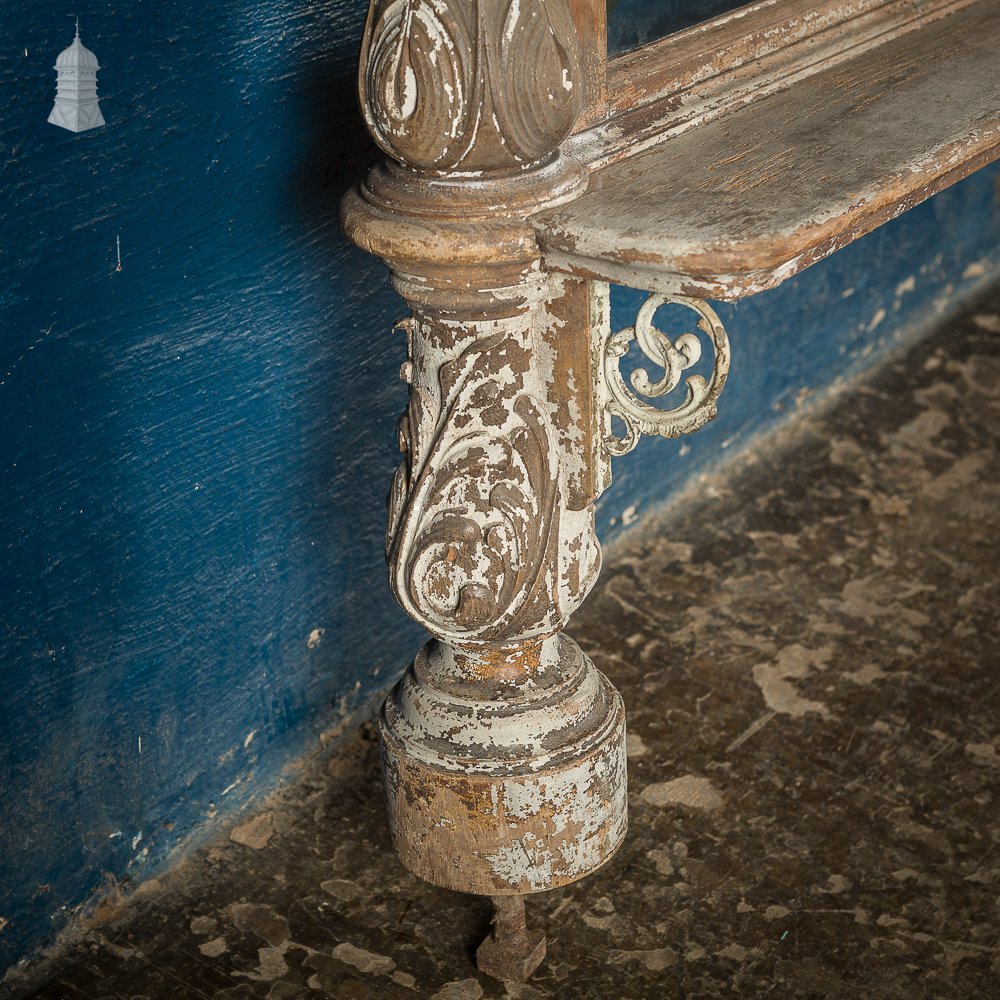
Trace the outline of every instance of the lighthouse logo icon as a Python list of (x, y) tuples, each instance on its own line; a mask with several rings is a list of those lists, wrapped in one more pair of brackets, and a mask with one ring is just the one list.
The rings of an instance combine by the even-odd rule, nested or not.
[(79, 18), (76, 19), (76, 33), (73, 43), (59, 54), (54, 67), (57, 73), (57, 91), (55, 101), (47, 122), (75, 132), (81, 132), (105, 124), (98, 102), (97, 91), (97, 71), (100, 67), (96, 55), (82, 44), (79, 32)]

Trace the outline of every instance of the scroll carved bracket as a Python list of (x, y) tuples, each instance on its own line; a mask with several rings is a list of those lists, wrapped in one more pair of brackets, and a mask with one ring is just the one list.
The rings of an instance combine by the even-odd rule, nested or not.
[[(730, 347), (724, 326), (712, 308), (700, 300), (678, 295), (652, 294), (640, 308), (634, 326), (611, 333), (602, 341), (600, 362), (595, 366), (596, 396), (603, 400), (604, 422), (602, 445), (608, 456), (621, 456), (633, 451), (642, 434), (672, 438), (695, 431), (716, 416), (718, 399), (726, 382), (730, 366)], [(691, 374), (685, 378), (684, 373), (696, 365), (702, 357), (702, 343), (697, 333), (685, 332), (672, 339), (654, 326), (654, 316), (662, 305), (675, 304), (691, 310), (697, 315), (697, 327), (713, 345), (714, 359), (711, 375)], [(662, 369), (663, 374), (655, 378), (646, 368), (638, 367), (626, 378), (620, 365), (634, 342), (647, 360)], [(664, 398), (680, 388), (682, 381), (686, 390), (685, 400), (674, 408), (661, 408), (645, 400)], [(624, 434), (616, 433), (612, 423), (615, 418), (624, 426)]]

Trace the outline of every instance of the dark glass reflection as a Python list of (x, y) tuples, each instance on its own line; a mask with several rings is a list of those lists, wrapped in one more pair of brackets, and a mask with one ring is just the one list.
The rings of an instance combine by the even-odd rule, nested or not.
[(608, 52), (612, 56), (637, 47), (744, 5), (748, 0), (719, 0), (607, 0), (608, 26)]

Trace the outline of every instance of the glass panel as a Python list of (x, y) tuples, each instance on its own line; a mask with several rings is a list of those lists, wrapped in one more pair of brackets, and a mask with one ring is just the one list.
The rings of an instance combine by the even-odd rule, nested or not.
[(658, 0), (607, 0), (608, 28), (608, 53), (613, 56), (656, 40), (693, 25), (745, 5), (748, 0)]

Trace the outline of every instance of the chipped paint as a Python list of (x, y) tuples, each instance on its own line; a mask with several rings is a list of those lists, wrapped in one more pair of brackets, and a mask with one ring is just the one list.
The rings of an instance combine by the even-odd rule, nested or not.
[(820, 701), (803, 697), (794, 681), (806, 679), (814, 670), (822, 670), (829, 662), (833, 654), (833, 647), (826, 646), (816, 649), (809, 649), (798, 644), (794, 644), (781, 650), (774, 662), (757, 664), (753, 669), (753, 678), (760, 690), (768, 707), (777, 713), (797, 717), (810, 713), (815, 713), (825, 717), (830, 715), (829, 709)]
[[(471, 173), (486, 169), (528, 168), (544, 160), (568, 135), (583, 108), (583, 92), (572, 83), (582, 76), (580, 47), (573, 43), (575, 25), (566, 0), (512, 0), (511, 4), (488, 6), (479, 11), (477, 30), (495, 41), (492, 45), (471, 46), (463, 14), (449, 7), (455, 0), (423, 0), (410, 4), (372, 0), (361, 53), (362, 109), (370, 132), (385, 151), (399, 161), (419, 169)], [(523, 71), (510, 74), (506, 68), (514, 61)], [(519, 108), (531, 104), (532, 114), (524, 117)]]
[(619, 846), (626, 830), (624, 716), (619, 696), (569, 638), (548, 639), (531, 686), (522, 686), (516, 704), (483, 693), (474, 701), (449, 694), (461, 674), (461, 662), (440, 643), (422, 651), (383, 709), (381, 730), (390, 824), (397, 850), (408, 867), (436, 884), (492, 895), (539, 890), (572, 881), (603, 864)]
[(654, 806), (682, 805), (690, 808), (709, 811), (721, 809), (724, 804), (724, 799), (708, 778), (689, 774), (664, 782), (648, 785), (641, 793), (642, 800)]
[[(650, 295), (641, 307), (634, 325), (611, 335), (603, 346), (603, 357), (594, 394), (603, 403), (605, 412), (603, 431), (604, 445), (611, 456), (623, 456), (634, 448), (643, 433), (671, 438), (694, 432), (716, 416), (718, 399), (726, 383), (730, 365), (730, 348), (725, 330), (717, 315), (707, 303), (681, 296)], [(683, 402), (672, 408), (661, 408), (646, 401), (670, 396), (681, 384), (683, 372), (697, 364), (702, 354), (701, 342), (696, 334), (685, 332), (672, 340), (656, 328), (653, 321), (659, 309), (668, 304), (682, 306), (696, 313), (698, 330), (707, 337), (715, 352), (709, 379), (700, 374), (689, 376), (684, 383), (685, 395)], [(644, 357), (663, 373), (662, 377), (651, 377), (645, 368), (636, 368), (626, 383), (619, 365), (635, 341)], [(613, 421), (620, 421), (625, 429), (623, 434), (616, 433)]]
[[(544, 272), (525, 212), (574, 198), (586, 186), (586, 173), (576, 161), (552, 155), (580, 112), (579, 53), (563, 3), (522, 0), (509, 6), (495, 36), (512, 54), (540, 23), (558, 46), (544, 45), (529, 72), (487, 92), (472, 129), (459, 129), (459, 146), (418, 111), (403, 129), (399, 102), (382, 88), (399, 77), (393, 59), (421, 68), (420, 81), (445, 75), (452, 85), (467, 67), (440, 47), (427, 70), (428, 25), (410, 33), (406, 50), (385, 46), (404, 8), (373, 0), (362, 58), (366, 118), (377, 139), (400, 161), (463, 171), (440, 181), (375, 168), (366, 186), (344, 201), (345, 228), (363, 246), (386, 257), (414, 314), (400, 325), (407, 335), (410, 404), (398, 427), (402, 460), (391, 491), (386, 546), (391, 586), (402, 607), (435, 636), (385, 702), (380, 729), (393, 844), (408, 867), (439, 885), (496, 895), (538, 890), (574, 880), (604, 863), (620, 845), (626, 827), (624, 717), (621, 699), (575, 644), (557, 634), (593, 586), (601, 562), (591, 506), (598, 492), (593, 356), (576, 345), (607, 301), (582, 283)], [(544, 100), (524, 129), (507, 102), (529, 102), (549, 76)], [(453, 219), (455, 195), (478, 202), (476, 228)], [(416, 6), (446, 34), (454, 15), (444, 3)], [(527, 169), (474, 190), (467, 177), (507, 171), (512, 159)], [(495, 69), (488, 46), (471, 71), (491, 75)], [(452, 124), (467, 111), (454, 105), (439, 108)]]
[[(407, 4), (372, 0), (362, 53), (361, 95), (368, 128), (396, 163), (378, 167), (343, 203), (344, 228), (359, 245), (385, 258), (413, 315), (405, 321), (410, 401), (397, 429), (402, 459), (391, 490), (386, 548), (392, 589), (400, 605), (433, 635), (383, 706), (379, 733), (394, 846), (409, 869), (438, 885), (496, 896), (538, 891), (574, 880), (604, 864), (625, 836), (625, 745), (624, 713), (617, 693), (561, 629), (593, 586), (600, 564), (592, 504), (609, 482), (610, 457), (631, 451), (642, 432), (671, 436), (696, 430), (712, 417), (729, 369), (729, 340), (705, 297), (737, 298), (777, 285), (985, 161), (1000, 143), (992, 109), (985, 123), (980, 92), (930, 125), (920, 120), (883, 156), (829, 155), (818, 168), (804, 139), (791, 143), (774, 122), (824, 137), (824, 151), (842, 138), (840, 93), (878, 140), (878, 121), (930, 84), (906, 62), (934, 33), (913, 31), (956, 7), (958, 63), (983, 66), (986, 42), (975, 30), (993, 22), (981, 2), (872, 5), (850, 12), (831, 2), (806, 31), (797, 12), (757, 9), (716, 23), (761, 32), (761, 36), (687, 63), (685, 85), (649, 101), (615, 95), (621, 114), (559, 150), (583, 109), (580, 69), (588, 55), (575, 30), (587, 5), (521, 0), (478, 11), (469, 59), (457, 58), (456, 34), (468, 28), (448, 0)], [(774, 646), (757, 639), (751, 673), (773, 717), (834, 716), (823, 702), (802, 693), (833, 658), (829, 644)], [(716, 354), (710, 375), (688, 376), (686, 401), (667, 411), (644, 401), (671, 393), (700, 358), (701, 340), (689, 332), (671, 340), (653, 326), (654, 313), (669, 300), (691, 308)], [(708, 777), (689, 774), (646, 786), (646, 803), (722, 813), (726, 798)], [(602, 279), (654, 289), (632, 327), (611, 334)], [(867, 92), (874, 53), (903, 63), (899, 86)], [(637, 369), (626, 384), (618, 363), (634, 341), (663, 377)], [(851, 616), (869, 596), (852, 580), (829, 615)], [(900, 497), (871, 492), (869, 505), (905, 519), (908, 507)], [(760, 581), (729, 580), (721, 588), (731, 599)], [(662, 49), (644, 54), (662, 88)], [(497, 69), (517, 56), (524, 68), (498, 82)], [(762, 721), (729, 743), (732, 750), (763, 731)], [(898, 171), (870, 166), (891, 153), (902, 161)], [(708, 953), (692, 942), (684, 956), (694, 962)], [(821, 173), (826, 197), (817, 209), (814, 184)], [(866, 326), (873, 332), (888, 315), (879, 307)], [(912, 276), (897, 288), (898, 299), (916, 287)], [(749, 52), (775, 58), (754, 67)], [(856, 685), (879, 679), (861, 669)], [(559, 268), (585, 280), (566, 282)], [(796, 407), (812, 393), (802, 385)], [(726, 496), (712, 483), (705, 495)]]
[[(862, 17), (838, 0), (809, 13), (829, 19), (817, 37), (783, 4), (780, 9), (754, 8), (754, 22), (772, 26), (774, 50), (763, 63), (745, 56), (764, 36), (728, 40), (714, 51), (710, 39), (667, 40), (620, 62), (620, 113), (571, 140), (569, 148), (593, 170), (588, 193), (569, 205), (541, 213), (534, 222), (549, 265), (576, 275), (667, 293), (733, 300), (773, 287), (994, 159), (1000, 150), (1000, 125), (992, 97), (998, 73), (994, 52), (1000, 12), (991, 2), (937, 0), (916, 11), (905, 3), (876, 4)], [(865, 158), (851, 155), (861, 131), (871, 145)], [(949, 16), (947, 34), (926, 26)], [(883, 84), (889, 66), (897, 67), (891, 89)], [(900, 132), (899, 120), (911, 121), (911, 127)], [(923, 70), (929, 63), (940, 69), (932, 75)], [(688, 76), (677, 70), (689, 61)]]

